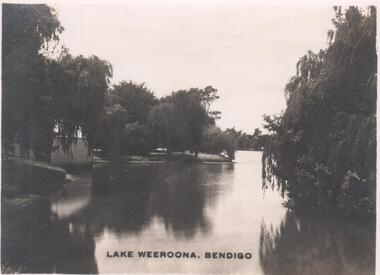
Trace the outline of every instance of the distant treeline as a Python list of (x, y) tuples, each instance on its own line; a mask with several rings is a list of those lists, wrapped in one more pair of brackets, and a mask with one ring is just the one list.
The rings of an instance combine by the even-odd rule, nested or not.
[[(244, 132), (241, 130), (237, 131), (234, 127), (232, 128), (228, 128), (227, 127), (226, 132), (230, 134), (234, 137), (235, 144), (235, 148), (238, 150), (262, 151), (266, 142), (268, 136), (267, 134), (263, 134), (261, 130), (258, 128), (255, 129), (253, 134), (249, 134)], [(266, 125), (264, 125), (265, 129)]]
[(280, 116), (267, 117), (266, 121), (270, 134), (263, 154), (264, 174), (267, 179), (264, 186), (277, 186), (289, 197), (288, 206), (298, 209), (323, 210), (348, 216), (363, 217), (374, 216), (376, 205), (376, 113), (377, 83), (376, 26), (376, 10), (374, 6), (364, 10), (351, 6), (345, 10), (335, 6), (334, 30), (328, 32), (329, 47), (317, 53), (309, 52), (298, 61), (296, 75), (291, 78), (285, 89), (287, 108)]
[(236, 137), (231, 131), (223, 131), (214, 124), (220, 116), (220, 112), (211, 110), (212, 103), (219, 97), (215, 88), (209, 86), (202, 89), (196, 88), (176, 91), (162, 98), (158, 98), (143, 84), (124, 81), (111, 86), (112, 68), (110, 63), (97, 57), (72, 56), (59, 42), (60, 36), (64, 29), (57, 17), (55, 10), (46, 5), (39, 4), (35, 5), (3, 4), (2, 69), (3, 96), (2, 103), (2, 147), (4, 156), (11, 152), (14, 144), (19, 144), (22, 155), (27, 156), (31, 149), (39, 160), (49, 160), (54, 138), (58, 136), (66, 152), (76, 141), (80, 132), (85, 139), (90, 153), (95, 148), (102, 149), (103, 156), (114, 159), (133, 154), (145, 154), (158, 147), (164, 147), (168, 152), (189, 150), (197, 156), (198, 152), (219, 153), (225, 151), (232, 160), (234, 158)]

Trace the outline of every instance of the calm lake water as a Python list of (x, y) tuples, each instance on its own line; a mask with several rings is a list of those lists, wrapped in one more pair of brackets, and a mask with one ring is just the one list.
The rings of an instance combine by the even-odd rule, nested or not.
[[(282, 206), (283, 200), (278, 191), (262, 190), (261, 165), (261, 153), (238, 151), (235, 163), (138, 162), (115, 166), (99, 166), (91, 172), (80, 172), (73, 175), (73, 181), (65, 185), (63, 189), (50, 197), (51, 206), (49, 219), (34, 228), (19, 228), (12, 233), (13, 239), (18, 239), (19, 243), (8, 250), (17, 249), (18, 253), (6, 253), (5, 257), (18, 264), (23, 272), (92, 273), (166, 273), (236, 273), (259, 274), (326, 274), (374, 274), (375, 236), (374, 227), (333, 220), (297, 216)], [(138, 258), (137, 251), (193, 252), (201, 258), (154, 258)], [(205, 252), (252, 253), (252, 259), (204, 259)], [(111, 255), (115, 251), (133, 251), (134, 258), (107, 258), (107, 250)]]

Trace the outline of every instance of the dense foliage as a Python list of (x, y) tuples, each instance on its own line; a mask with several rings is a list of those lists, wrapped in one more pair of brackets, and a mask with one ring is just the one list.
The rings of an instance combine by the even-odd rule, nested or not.
[(94, 147), (100, 120), (103, 115), (104, 99), (112, 72), (112, 68), (109, 63), (94, 56), (87, 58), (82, 56), (74, 57), (70, 55), (66, 49), (58, 48), (59, 36), (63, 29), (54, 10), (46, 5), (31, 5), (3, 4), (3, 37), (2, 41), (3, 95), (2, 144), (4, 155), (15, 149), (14, 144), (19, 144), (22, 156), (28, 156), (31, 148), (37, 158), (43, 160), (49, 160), (54, 136), (59, 137), (65, 151), (76, 140), (79, 130), (86, 139), (90, 151)]
[(2, 11), (2, 111), (2, 147), (4, 153), (8, 152), (15, 141), (19, 144), (24, 155), (28, 153), (30, 148), (34, 148), (37, 156), (46, 157), (50, 152), (52, 137), (52, 132), (48, 130), (54, 128), (54, 117), (45, 114), (53, 112), (52, 91), (45, 80), (46, 72), (47, 53), (59, 42), (59, 35), (63, 30), (54, 10), (45, 5), (24, 5), (2, 4)]
[[(166, 148), (168, 153), (190, 151), (197, 157), (199, 151), (217, 154), (225, 151), (230, 158), (234, 159), (235, 145), (235, 140), (233, 136), (221, 131), (215, 124), (215, 120), (219, 118), (220, 112), (211, 110), (211, 103), (218, 98), (217, 90), (210, 86), (203, 89), (195, 88), (173, 92), (168, 96), (158, 99), (154, 95), (145, 85), (132, 82), (123, 82), (113, 86), (108, 92), (106, 97), (105, 112), (97, 144), (98, 148), (102, 149), (102, 156), (114, 159), (129, 155), (145, 155), (157, 147)], [(211, 135), (210, 129), (218, 129)], [(214, 146), (216, 141), (218, 145)]]
[(237, 131), (234, 127), (232, 128), (228, 128), (227, 127), (226, 132), (233, 136), (233, 137), (235, 141), (235, 146), (237, 150), (248, 150), (261, 151), (263, 148), (265, 144), (268, 137), (268, 135), (267, 134), (263, 134), (261, 130), (258, 128), (255, 129), (253, 134), (249, 134), (244, 132), (241, 130)]
[(208, 153), (215, 154), (219, 154), (225, 151), (228, 156), (232, 159), (236, 158), (235, 157), (236, 140), (234, 136), (230, 133), (227, 130), (223, 131), (218, 127), (214, 125), (210, 125), (204, 130), (201, 145), (201, 151)]
[(105, 99), (105, 112), (100, 124), (99, 133), (96, 144), (98, 148), (102, 149), (104, 157), (110, 157), (114, 159), (119, 159), (122, 155), (135, 154), (144, 154), (150, 151), (151, 147), (151, 139), (148, 125), (149, 119), (149, 113), (152, 107), (157, 103), (157, 99), (151, 91), (146, 88), (144, 84), (139, 84), (132, 82), (126, 82), (124, 81), (113, 86), (107, 93)]
[(103, 156), (117, 159), (126, 155), (146, 154), (156, 147), (166, 147), (168, 152), (190, 150), (197, 157), (199, 150), (218, 153), (224, 150), (233, 158), (234, 152), (234, 141), (227, 135), (223, 134), (223, 145), (217, 150), (208, 148), (203, 140), (205, 128), (214, 124), (220, 116), (220, 112), (211, 110), (211, 104), (219, 97), (215, 88), (208, 86), (203, 89), (195, 88), (177, 91), (159, 100), (155, 96), (144, 84), (123, 81), (110, 87), (110, 79), (112, 75), (112, 67), (110, 63), (95, 56), (72, 56), (65, 47), (58, 48), (59, 36), (63, 29), (54, 10), (46, 5), (29, 5), (3, 4), (3, 136), (2, 143), (4, 156), (13, 152), (16, 144), (20, 146), (22, 156), (28, 157), (31, 150), (38, 159), (49, 161), (54, 137), (59, 138), (64, 149), (67, 153), (80, 135), (85, 139), (89, 153), (95, 148), (102, 148)]
[(74, 57), (69, 54), (65, 53), (57, 60), (51, 60), (48, 67), (49, 71), (48, 78), (51, 83), (54, 93), (53, 102), (55, 111), (48, 115), (54, 115), (56, 129), (64, 149), (68, 149), (75, 140), (79, 131), (86, 140), (90, 151), (94, 148), (98, 135), (101, 119), (103, 118), (106, 93), (109, 85), (109, 80), (112, 75), (112, 67), (110, 63), (95, 56), (91, 56), (87, 58), (83, 56)]
[(364, 11), (356, 7), (350, 7), (346, 10), (335, 6), (334, 30), (328, 32), (329, 44), (328, 48), (317, 53), (309, 52), (298, 61), (296, 75), (291, 78), (285, 89), (287, 108), (280, 117), (266, 117), (266, 125), (271, 134), (265, 147), (263, 158), (263, 172), (267, 179), (264, 183), (264, 187), (277, 185), (289, 198), (288, 205), (297, 208), (334, 211), (350, 216), (364, 216), (373, 215), (375, 211), (376, 171), (376, 90), (377, 66), (376, 43), (376, 11), (373, 6)]
[[(182, 151), (189, 150), (193, 152), (197, 155), (200, 149), (204, 127), (214, 122), (213, 118), (207, 107), (214, 99), (205, 95), (205, 89), (191, 89), (189, 90), (181, 90), (174, 92), (169, 96), (162, 98), (159, 104), (153, 108), (150, 115), (152, 128), (153, 132), (157, 138), (156, 143), (168, 149), (168, 152), (173, 151)], [(217, 92), (213, 88), (211, 92)]]

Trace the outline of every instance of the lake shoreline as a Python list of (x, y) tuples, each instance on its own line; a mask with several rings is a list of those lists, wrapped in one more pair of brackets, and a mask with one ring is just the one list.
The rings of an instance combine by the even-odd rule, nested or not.
[[(195, 158), (195, 155), (187, 153), (181, 153), (175, 152), (168, 155), (165, 153), (150, 153), (149, 155), (141, 156), (134, 155), (122, 157), (118, 162), (124, 163), (137, 162), (146, 162), (169, 161), (193, 162), (197, 163), (206, 163), (210, 162), (215, 163), (232, 163), (233, 161), (232, 159), (221, 154), (215, 154), (199, 153), (198, 158)], [(109, 159), (99, 158), (95, 158), (92, 164), (101, 163), (106, 163), (113, 161)]]

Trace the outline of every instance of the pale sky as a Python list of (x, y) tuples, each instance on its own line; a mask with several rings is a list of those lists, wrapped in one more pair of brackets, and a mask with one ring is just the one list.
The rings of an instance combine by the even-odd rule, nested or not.
[(217, 123), (221, 128), (232, 127), (251, 133), (257, 127), (262, 127), (262, 115), (278, 113), (285, 107), (283, 90), (286, 83), (295, 72), (296, 61), (310, 49), (316, 51), (327, 46), (326, 33), (332, 27), (331, 20), (333, 13), (332, 7), (292, 6), (212, 5), (156, 5), (110, 4), (96, 5), (84, 4), (78, 5), (53, 3), (65, 30), (61, 38), (72, 54), (95, 55), (112, 63), (114, 71), (113, 84), (122, 80), (143, 82), (159, 97), (177, 90), (211, 85), (219, 90), (220, 99), (214, 105), (214, 109), (222, 111), (222, 119)]

